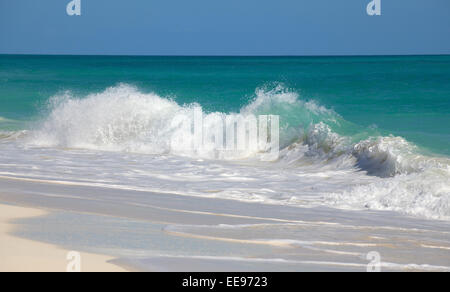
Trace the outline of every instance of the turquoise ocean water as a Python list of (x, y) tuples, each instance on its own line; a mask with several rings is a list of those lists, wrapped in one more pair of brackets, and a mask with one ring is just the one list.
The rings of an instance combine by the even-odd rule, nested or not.
[[(341, 208), (389, 210), (428, 218), (450, 220), (450, 56), (320, 57), (125, 57), (79, 56), (7, 56), (0, 56), (0, 175), (106, 185), (111, 187), (211, 197), (278, 204), (318, 206), (323, 205)], [(198, 106), (206, 114), (204, 127), (214, 127), (218, 117), (223, 120), (230, 114), (278, 115), (280, 119), (280, 156), (278, 161), (262, 164), (254, 160), (260, 152), (247, 152), (243, 157), (224, 157), (214, 149), (194, 152), (174, 150), (168, 142), (173, 133), (191, 138), (191, 131), (173, 125), (174, 120), (189, 118)]]
[(179, 104), (196, 102), (202, 105), (205, 111), (236, 112), (255, 97), (255, 89), (275, 87), (280, 84), (287, 90), (297, 92), (302, 100), (313, 100), (325, 107), (333, 110), (350, 124), (340, 131), (353, 132), (357, 127), (377, 129), (382, 133), (401, 136), (425, 149), (438, 154), (450, 155), (450, 56), (366, 57), (138, 57), (52, 56), (0, 56), (0, 130), (16, 130), (30, 126), (27, 122), (39, 119), (45, 114), (48, 98), (68, 90), (79, 96), (101, 92), (120, 83), (136, 86), (141, 92), (154, 92), (161, 96), (172, 98)]

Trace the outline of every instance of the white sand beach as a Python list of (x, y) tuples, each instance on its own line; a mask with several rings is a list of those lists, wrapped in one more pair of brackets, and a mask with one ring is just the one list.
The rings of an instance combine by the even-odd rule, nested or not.
[[(15, 227), (14, 220), (21, 218), (26, 218), (44, 216), (46, 212), (38, 209), (26, 208), (8, 205), (0, 205), (0, 272), (65, 272), (69, 263), (67, 256), (70, 251), (60, 248), (56, 246), (35, 241), (21, 238), (11, 235)], [(112, 259), (111, 257), (86, 253), (81, 253), (81, 272), (122, 272), (126, 270), (107, 262)]]

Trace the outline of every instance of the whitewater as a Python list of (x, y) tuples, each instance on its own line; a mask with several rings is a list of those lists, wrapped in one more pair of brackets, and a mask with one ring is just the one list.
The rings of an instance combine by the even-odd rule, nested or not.
[[(363, 127), (347, 121), (337, 112), (313, 100), (307, 100), (298, 92), (281, 85), (257, 88), (251, 101), (236, 112), (210, 112), (200, 103), (179, 104), (171, 97), (142, 91), (138, 87), (122, 83), (99, 92), (82, 95), (69, 91), (62, 92), (49, 99), (43, 107), (39, 118), (29, 122), (25, 129), (0, 132), (0, 176), (4, 177), (102, 187), (114, 189), (145, 191), (189, 196), (311, 208), (321, 206), (349, 210), (371, 210), (392, 211), (420, 218), (450, 221), (450, 161), (448, 157), (431, 153), (399, 136), (392, 135), (373, 127)], [(211, 145), (206, 149), (193, 149), (187, 145), (179, 145), (174, 149), (170, 139), (175, 135), (190, 143), (193, 139), (193, 130), (175, 121), (190, 121), (196, 110), (201, 110), (205, 113), (203, 128), (213, 128), (230, 116), (246, 117), (250, 115), (276, 115), (280, 117), (280, 151), (278, 160), (269, 162), (261, 161), (262, 150), (251, 149), (237, 153), (223, 153)], [(0, 123), (12, 123), (15, 121), (0, 118)]]

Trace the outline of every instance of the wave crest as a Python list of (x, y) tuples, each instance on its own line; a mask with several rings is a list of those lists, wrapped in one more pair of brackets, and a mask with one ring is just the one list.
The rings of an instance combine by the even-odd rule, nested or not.
[[(431, 157), (420, 154), (418, 147), (401, 137), (381, 136), (374, 131), (363, 129), (346, 121), (334, 111), (319, 105), (313, 101), (303, 101), (298, 94), (279, 85), (271, 89), (256, 89), (254, 100), (236, 113), (207, 113), (205, 128), (212, 128), (229, 115), (280, 115), (280, 141), (281, 151), (279, 160), (271, 165), (275, 167), (289, 167), (299, 172), (336, 170), (363, 171), (375, 178), (369, 182), (337, 194), (325, 195), (325, 201), (333, 206), (344, 207), (394, 210), (439, 219), (450, 219), (450, 186), (449, 159), (444, 157)], [(258, 151), (249, 151), (238, 156), (228, 156), (218, 155), (214, 148), (192, 152), (190, 147), (179, 145), (176, 150), (171, 147), (171, 137), (175, 135), (182, 136), (187, 143), (193, 139), (191, 129), (186, 129), (173, 121), (191, 120), (195, 109), (202, 109), (199, 104), (179, 105), (175, 101), (150, 93), (143, 93), (133, 87), (124, 84), (108, 89), (101, 93), (89, 95), (83, 98), (77, 98), (68, 93), (52, 98), (50, 104), (50, 114), (36, 129), (29, 134), (29, 142), (35, 145), (115, 151), (123, 151), (153, 154), (171, 154), (212, 159), (240, 159), (257, 157)]]
[[(131, 86), (123, 84), (109, 88), (101, 93), (88, 95), (84, 98), (76, 98), (68, 92), (54, 97), (49, 102), (49, 115), (32, 133), (31, 142), (36, 145), (116, 151), (126, 151), (153, 154), (172, 153), (170, 142), (174, 134), (186, 136), (189, 143), (192, 139), (191, 129), (187, 129), (174, 122), (192, 119), (194, 110), (202, 107), (198, 104), (180, 105), (173, 100), (161, 97), (153, 93), (143, 93)], [(280, 115), (280, 130), (281, 162), (296, 163), (333, 163), (338, 167), (353, 165), (372, 175), (386, 177), (423, 171), (429, 167), (438, 167), (448, 164), (448, 160), (426, 157), (419, 154), (417, 147), (400, 137), (389, 136), (385, 137), (359, 133), (355, 136), (367, 138), (354, 141), (354, 137), (341, 134), (351, 126), (355, 130), (357, 126), (351, 125), (335, 112), (312, 101), (302, 101), (298, 93), (290, 91), (280, 84), (270, 89), (265, 88), (256, 90), (254, 100), (240, 110), (239, 115)], [(204, 128), (212, 128), (228, 115), (237, 115), (217, 112), (206, 114)], [(211, 154), (217, 149), (211, 149), (210, 153), (180, 153), (197, 156), (203, 154), (204, 158), (221, 158)], [(258, 153), (246, 153), (245, 157), (250, 157)]]

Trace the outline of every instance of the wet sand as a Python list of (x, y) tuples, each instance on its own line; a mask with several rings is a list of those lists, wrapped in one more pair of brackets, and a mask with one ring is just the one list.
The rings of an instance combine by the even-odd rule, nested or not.
[[(404, 216), (394, 212), (341, 210), (321, 207), (309, 208), (241, 202), (214, 198), (203, 198), (172, 194), (157, 193), (91, 186), (83, 183), (1, 178), (0, 183), (0, 202), (50, 210), (45, 216), (20, 220), (20, 230), (14, 233), (20, 237), (63, 247), (67, 250), (77, 250), (88, 253), (109, 255), (112, 262), (128, 270), (155, 271), (366, 271), (371, 259), (367, 256), (372, 252), (377, 252), (381, 257), (379, 265), (382, 271), (450, 271), (450, 224), (444, 221), (425, 220)], [(66, 263), (64, 254), (62, 261)]]

